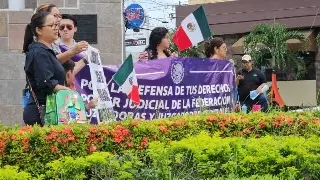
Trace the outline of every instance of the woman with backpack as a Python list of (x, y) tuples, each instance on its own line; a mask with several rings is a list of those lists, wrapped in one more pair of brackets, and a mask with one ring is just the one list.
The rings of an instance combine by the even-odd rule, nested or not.
[(26, 74), (27, 83), (31, 92), (23, 113), (23, 117), (25, 124), (30, 125), (38, 124), (43, 126), (44, 122), (44, 118), (46, 101), (47, 96), (60, 90), (70, 90), (70, 88), (64, 86), (66, 78), (64, 69), (52, 49), (53, 42), (58, 39), (58, 30), (59, 24), (54, 16), (47, 12), (40, 12), (33, 15), (31, 19), (31, 23), (26, 26), (23, 47), (23, 52), (26, 56), (24, 69)]

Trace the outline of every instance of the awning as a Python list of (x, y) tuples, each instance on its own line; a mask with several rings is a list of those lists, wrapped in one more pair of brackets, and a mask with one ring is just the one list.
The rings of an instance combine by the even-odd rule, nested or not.
[[(294, 51), (299, 51), (303, 49), (306, 51), (317, 51), (316, 41), (315, 38), (316, 38), (315, 34), (313, 30), (308, 30), (310, 31), (299, 31), (300, 33), (304, 35), (307, 40), (305, 43), (303, 43), (299, 40), (295, 39), (290, 39), (286, 42), (288, 45), (289, 49), (293, 50)], [(243, 36), (236, 42), (231, 46), (231, 53), (235, 55), (238, 54), (244, 54), (244, 44), (245, 36)], [(261, 44), (258, 44), (258, 46), (262, 47), (265, 45)]]
[[(242, 37), (235, 43), (231, 46), (231, 53), (234, 54), (244, 54), (244, 46), (245, 36)], [(256, 44), (259, 46), (257, 47), (262, 47), (265, 45), (261, 43)]]
[(244, 44), (245, 36), (242, 37), (236, 42), (231, 46), (230, 51), (231, 49), (231, 54), (244, 54)]
[(299, 51), (303, 50), (308, 51), (317, 51), (316, 38), (316, 36), (313, 30), (307, 30), (305, 31), (300, 31), (301, 35), (302, 33), (306, 39), (306, 41), (304, 43), (299, 40), (295, 39), (290, 39), (285, 42), (288, 44), (289, 49), (293, 50), (294, 51)]

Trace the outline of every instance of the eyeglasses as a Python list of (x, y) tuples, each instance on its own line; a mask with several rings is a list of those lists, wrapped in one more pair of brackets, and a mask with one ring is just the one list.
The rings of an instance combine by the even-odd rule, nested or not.
[(41, 27), (51, 27), (51, 29), (55, 29), (60, 25), (58, 24), (53, 24), (49, 25), (45, 25)]
[(56, 18), (62, 18), (62, 15), (60, 14), (54, 14), (53, 16)]
[(65, 26), (68, 30), (72, 30), (73, 28), (73, 26), (69, 24), (61, 24), (59, 28), (60, 32), (61, 31), (65, 29)]
[(227, 50), (229, 48), (220, 46), (220, 48), (224, 49), (222, 50)]

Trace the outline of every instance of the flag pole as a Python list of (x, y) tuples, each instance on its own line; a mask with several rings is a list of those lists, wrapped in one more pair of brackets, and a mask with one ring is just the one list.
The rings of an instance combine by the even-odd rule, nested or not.
[(111, 82), (113, 79), (112, 77), (107, 84), (107, 88), (108, 86)]

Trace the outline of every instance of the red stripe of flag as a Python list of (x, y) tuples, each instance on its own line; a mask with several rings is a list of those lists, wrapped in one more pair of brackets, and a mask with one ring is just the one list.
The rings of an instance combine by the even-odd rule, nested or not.
[(192, 46), (192, 44), (189, 38), (183, 29), (182, 26), (179, 26), (175, 33), (173, 37), (173, 41), (177, 46), (179, 51), (183, 51), (183, 50), (187, 49)]
[(140, 103), (139, 89), (138, 86), (134, 85), (132, 86), (132, 90), (128, 95), (129, 99), (130, 99), (135, 103), (133, 104), (139, 105)]

